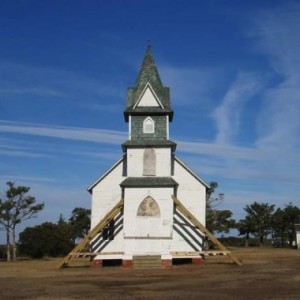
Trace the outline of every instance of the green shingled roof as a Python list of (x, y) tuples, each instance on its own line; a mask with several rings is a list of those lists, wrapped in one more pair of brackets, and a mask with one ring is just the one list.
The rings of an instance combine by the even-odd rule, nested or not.
[(128, 177), (119, 185), (122, 187), (151, 187), (155, 186), (160, 187), (173, 187), (178, 186), (178, 184), (173, 178), (169, 177)]
[(148, 47), (146, 51), (142, 66), (139, 73), (136, 81), (135, 86), (145, 86), (148, 82), (151, 83), (152, 87), (158, 89), (164, 88), (163, 87), (162, 82), (161, 80), (152, 55), (150, 46)]
[[(164, 108), (155, 108), (156, 110), (169, 114), (172, 118), (173, 112), (171, 108), (170, 102), (169, 87), (164, 87), (161, 80), (151, 52), (150, 47), (148, 47), (139, 73), (134, 87), (129, 88), (128, 90), (127, 107), (125, 111), (125, 119), (127, 119), (128, 114), (131, 114), (135, 112), (137, 113), (141, 112), (133, 108), (139, 99), (148, 82), (150, 84), (160, 101)], [(148, 107), (147, 110), (151, 113), (153, 108)], [(147, 112), (143, 109), (142, 109), (144, 113)]]

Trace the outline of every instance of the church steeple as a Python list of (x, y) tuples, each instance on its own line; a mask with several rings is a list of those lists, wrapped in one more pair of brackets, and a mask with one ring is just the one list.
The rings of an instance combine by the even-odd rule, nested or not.
[[(151, 46), (148, 46), (143, 60), (141, 68), (136, 79), (135, 86), (128, 89), (127, 106), (124, 114), (126, 122), (128, 122), (129, 115), (144, 114), (163, 114), (169, 116), (169, 121), (172, 121), (173, 116), (173, 112), (170, 103), (170, 92), (168, 87), (164, 87), (161, 80), (160, 76), (151, 52)], [(148, 93), (151, 97), (150, 92), (156, 100), (157, 104), (156, 105), (155, 100), (152, 104), (151, 102), (144, 105), (138, 105), (142, 97)]]
[(176, 144), (169, 140), (169, 124), (172, 120), (173, 114), (170, 103), (169, 89), (168, 87), (164, 87), (151, 52), (151, 49), (148, 45), (142, 64), (141, 68), (138, 74), (135, 86), (128, 89), (127, 107), (125, 111), (124, 110), (125, 121), (129, 123), (129, 140), (122, 145), (125, 153), (129, 147), (132, 147), (144, 149), (146, 147), (161, 147), (168, 148), (175, 152)]

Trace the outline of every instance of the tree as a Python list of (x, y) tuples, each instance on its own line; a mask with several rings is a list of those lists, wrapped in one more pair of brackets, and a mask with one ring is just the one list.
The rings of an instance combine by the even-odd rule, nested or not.
[(300, 219), (300, 209), (296, 206), (295, 206), (291, 203), (287, 204), (289, 205), (285, 205), (285, 207), (283, 210), (284, 214), (284, 218), (283, 219), (286, 226), (286, 232), (290, 247), (291, 246), (292, 246), (294, 239), (295, 241), (296, 233), (295, 228), (295, 224), (299, 223)]
[(284, 213), (282, 209), (280, 208), (278, 208), (273, 215), (272, 227), (273, 231), (273, 237), (278, 238), (280, 238), (280, 246), (284, 246), (286, 242), (287, 237), (286, 230), (286, 224), (284, 219)]
[(248, 217), (246, 217), (246, 218), (239, 221), (236, 226), (239, 231), (239, 235), (245, 235), (245, 247), (247, 247), (249, 246), (249, 242), (250, 234), (254, 233), (255, 231), (255, 227), (252, 219)]
[(77, 207), (72, 210), (72, 214), (70, 218), (69, 219), (69, 223), (72, 227), (72, 236), (74, 243), (77, 238), (81, 238), (85, 237), (88, 233), (90, 229), (91, 219), (90, 220), (91, 214), (91, 210), (85, 208)]
[(279, 237), (281, 240), (281, 244), (283, 246), (287, 240), (290, 246), (291, 246), (295, 238), (296, 233), (295, 230), (295, 224), (299, 223), (300, 221), (300, 209), (296, 206), (295, 206), (291, 203), (290, 202), (287, 206), (286, 204), (284, 209), (278, 208), (275, 212), (273, 218), (273, 225), (272, 225), (275, 237)]
[(209, 231), (214, 232), (229, 232), (230, 229), (235, 227), (235, 221), (231, 218), (233, 213), (229, 210), (219, 210), (215, 207), (222, 203), (224, 199), (224, 194), (220, 193), (216, 198), (213, 195), (218, 186), (217, 182), (210, 182), (210, 188), (207, 193), (206, 204), (206, 226)]
[(72, 229), (70, 225), (66, 222), (61, 217), (57, 223), (46, 222), (41, 224), (34, 227), (27, 227), (24, 231), (20, 233), (19, 245), (19, 249), (20, 253), (24, 255), (28, 255), (33, 258), (41, 258), (44, 256), (50, 256), (52, 257), (63, 256), (70, 252), (70, 251), (74, 246), (72, 239)]
[(36, 200), (35, 197), (28, 195), (30, 187), (22, 186), (15, 186), (15, 183), (11, 182), (7, 182), (8, 188), (3, 199), (0, 198), (0, 223), (4, 226), (6, 233), (7, 259), (9, 262), (11, 259), (10, 251), (11, 239), (12, 241), (12, 259), (16, 261), (16, 226), (22, 222), (29, 219), (36, 217), (37, 213), (44, 208), (44, 203), (36, 204)]
[(276, 205), (271, 205), (267, 203), (261, 203), (255, 202), (250, 205), (247, 205), (244, 209), (247, 213), (246, 219), (240, 221), (243, 223), (249, 225), (248, 230), (254, 234), (259, 237), (260, 245), (261, 246), (263, 246), (263, 242), (265, 237), (271, 232), (272, 224), (272, 219), (275, 206)]

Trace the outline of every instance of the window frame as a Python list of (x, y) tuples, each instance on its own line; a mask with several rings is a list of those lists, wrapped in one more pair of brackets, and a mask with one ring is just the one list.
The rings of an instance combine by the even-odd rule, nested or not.
[[(150, 117), (147, 117), (143, 122), (143, 133), (147, 134), (151, 134), (155, 133), (155, 124), (154, 120)], [(152, 126), (151, 130), (149, 130), (146, 128), (150, 126), (151, 125), (153, 125)], [(150, 124), (149, 123), (150, 121), (152, 123)]]

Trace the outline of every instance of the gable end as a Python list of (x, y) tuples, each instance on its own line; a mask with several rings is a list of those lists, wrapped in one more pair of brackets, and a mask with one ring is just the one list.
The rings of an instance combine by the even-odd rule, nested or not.
[(174, 160), (179, 164), (188, 172), (197, 180), (203, 185), (207, 188), (205, 189), (210, 189), (210, 185), (208, 184), (198, 176), (178, 158), (174, 155)]
[(92, 194), (92, 192), (93, 188), (107, 176), (116, 168), (124, 161), (125, 157), (124, 155), (121, 159), (120, 159), (109, 169), (99, 178), (90, 186), (87, 189), (88, 192)]
[[(135, 104), (133, 108), (134, 109), (137, 107), (143, 107), (148, 106), (159, 107), (163, 109), (164, 109), (164, 107), (158, 97), (154, 90), (149, 82), (148, 82), (144, 88), (138, 99)], [(150, 105), (150, 103), (142, 105), (139, 104), (142, 104), (144, 102), (146, 103), (147, 101), (142, 101), (146, 98), (144, 97), (151, 97), (152, 95), (153, 99), (152, 99), (147, 100), (150, 102), (154, 100), (156, 103), (153, 104), (155, 105)], [(148, 90), (151, 94), (149, 96), (148, 92)]]

